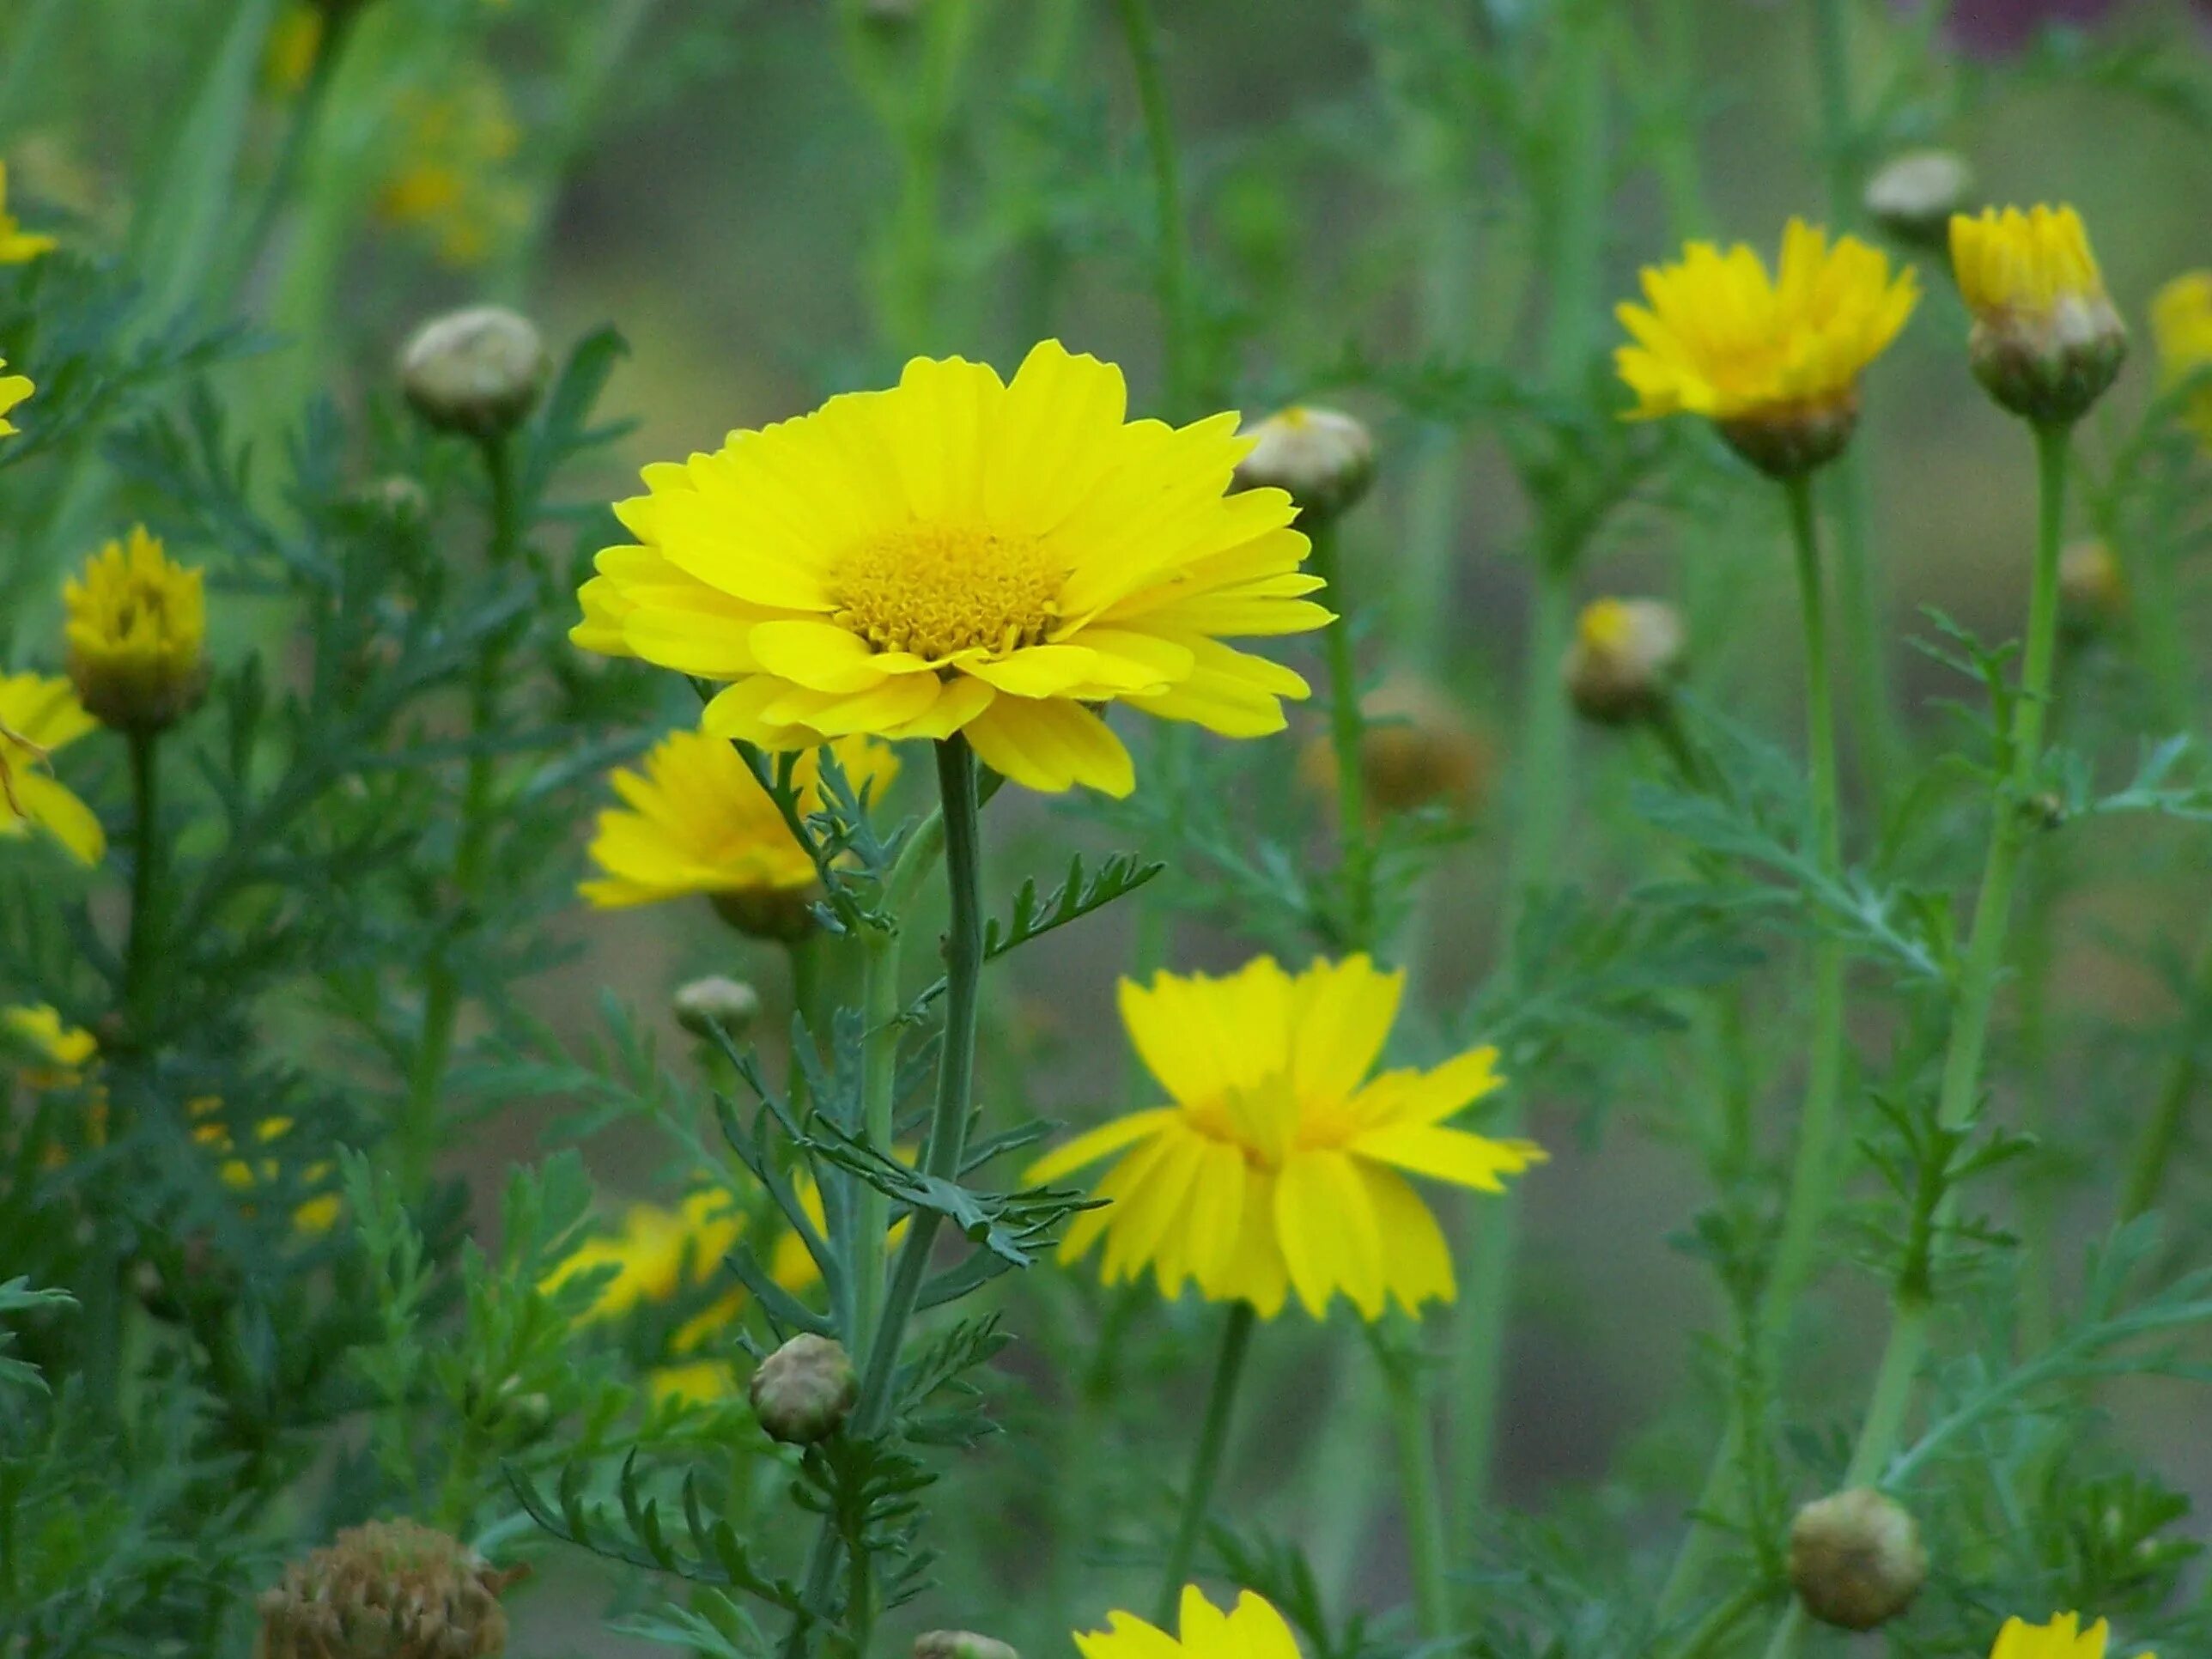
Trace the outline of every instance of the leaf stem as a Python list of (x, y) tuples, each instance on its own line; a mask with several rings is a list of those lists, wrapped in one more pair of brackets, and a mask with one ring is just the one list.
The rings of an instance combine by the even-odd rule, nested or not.
[(1238, 1300), (1227, 1311), (1199, 1436), (1176, 1528), (1165, 1563), (1154, 1623), (1164, 1630), (1174, 1630), (1181, 1594), (1188, 1581), (1212, 1496), (1218, 1478), (1234, 1404), (1256, 1318), (1251, 1304)]
[(1336, 526), (1333, 520), (1322, 517), (1307, 526), (1310, 542), (1308, 568), (1322, 580), (1338, 618), (1322, 632), (1329, 686), (1331, 742), (1335, 764), (1345, 945), (1353, 950), (1371, 949), (1374, 917), (1373, 861), (1367, 827), (1361, 752), (1364, 727), (1352, 632), (1352, 605), (1344, 585)]
[(1366, 1328), (1385, 1385), (1400, 1468), (1409, 1567), (1419, 1629), (1425, 1641), (1439, 1642), (1449, 1635), (1453, 1622), (1443, 1504), (1437, 1478), (1437, 1462), (1429, 1399), (1422, 1382), (1422, 1357), (1384, 1336), (1377, 1325)]

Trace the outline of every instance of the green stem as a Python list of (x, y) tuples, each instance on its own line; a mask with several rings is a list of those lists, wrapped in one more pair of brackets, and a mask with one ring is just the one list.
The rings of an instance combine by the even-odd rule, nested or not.
[(2212, 933), (2209, 931), (2191, 973), (2183, 1018), (2182, 1044), (2172, 1061), (2150, 1116), (2144, 1123), (2132, 1156), (2119, 1212), (2122, 1221), (2132, 1220), (2155, 1207), (2202, 1073), (2198, 1053), (2207, 1005), (2212, 1002)]
[[(1753, 1358), (1764, 1374), (1773, 1375), (1786, 1329), (1815, 1265), (1820, 1233), (1841, 1175), (1838, 1136), (1844, 1048), (1844, 954), (1839, 941), (1824, 933), (1813, 945), (1811, 971), (1813, 1010), (1805, 1085), (1790, 1184), (1784, 1203), (1781, 1231), (1759, 1300), (1752, 1338), (1760, 1350)], [(1836, 878), (1842, 872), (1840, 817), (1832, 684), (1821, 566), (1810, 480), (1801, 477), (1785, 485), (1801, 604), (1807, 682), (1808, 751), (1814, 848), (1823, 874)], [(1706, 1520), (1725, 1504), (1750, 1425), (1733, 1406), (1656, 1611), (1662, 1624), (1680, 1615), (1695, 1590), (1717, 1539)]]
[(127, 740), (134, 806), (134, 836), (131, 904), (125, 958), (124, 1002), (127, 1023), (135, 1042), (146, 1043), (154, 1012), (153, 989), (161, 957), (161, 888), (165, 854), (160, 824), (158, 739), (151, 732), (133, 731)]
[(1162, 328), (1166, 404), (1170, 419), (1189, 416), (1197, 394), (1195, 356), (1189, 295), (1189, 254), (1176, 143), (1162, 69), (1157, 27), (1148, 0), (1116, 0), (1136, 86), (1153, 179), (1155, 226), (1155, 288)]
[[(898, 1042), (900, 936), (894, 931), (871, 931), (863, 935), (862, 999), (863, 1021), (862, 1131), (870, 1146), (889, 1155), (894, 1140), (894, 1092)], [(885, 1279), (884, 1242), (889, 1227), (889, 1199), (872, 1183), (855, 1178), (853, 1182), (854, 1248), (847, 1257), (854, 1293), (848, 1329), (856, 1341), (874, 1330), (881, 1314)]]
[[(422, 1030), (398, 1131), (403, 1191), (419, 1195), (429, 1180), (440, 1136), (440, 1092), (452, 1051), (462, 992), (446, 946), (435, 951), (426, 968)], [(489, 854), (497, 774), (496, 756), (479, 748), (467, 761), (452, 883), (463, 919), (466, 921), (481, 889)], [(495, 572), (511, 564), (521, 540), (521, 516), (509, 442), (495, 436), (481, 446), (490, 492), (491, 527), (487, 561)], [(511, 630), (503, 629), (483, 641), (471, 682), (467, 733), (478, 744), (492, 735), (497, 722)]]
[[(1995, 793), (1989, 847), (1952, 1019), (1936, 1107), (1936, 1127), (1952, 1134), (1966, 1129), (1981, 1107), (1983, 1060), (1996, 994), (2002, 977), (2013, 892), (2033, 811), (2032, 792), (2039, 771), (2056, 653), (2059, 558), (2063, 522), (2069, 429), (2040, 425), (2035, 428), (2039, 479), (2039, 528), (2021, 687), (2013, 708), (2008, 772)], [(1846, 1486), (1879, 1483), (1898, 1445), (1916, 1379), (1929, 1347), (1934, 1307), (1934, 1245), (1956, 1207), (1957, 1188), (1947, 1183), (1936, 1190), (1930, 1209), (1914, 1217), (1913, 1243), (1894, 1288), (1892, 1324), (1866, 1413), (1844, 1480)], [(1768, 1659), (1790, 1659), (1804, 1629), (1802, 1611), (1794, 1602), (1767, 1646)]]
[(1334, 758), (1340, 852), (1340, 866), (1345, 910), (1344, 944), (1354, 950), (1370, 949), (1373, 926), (1372, 856), (1367, 830), (1361, 751), (1364, 729), (1352, 630), (1352, 606), (1344, 585), (1335, 524), (1324, 518), (1309, 526), (1311, 546), (1308, 568), (1322, 579), (1338, 619), (1324, 630), (1323, 641), (1329, 686), (1331, 738)]
[(1437, 1478), (1437, 1462), (1429, 1400), (1422, 1384), (1419, 1354), (1395, 1348), (1375, 1325), (1367, 1328), (1387, 1390), (1392, 1428), (1399, 1461), (1410, 1573), (1419, 1631), (1425, 1641), (1440, 1641), (1449, 1634), (1452, 1624), (1444, 1510)]
[(1182, 1590), (1187, 1584), (1223, 1459), (1232, 1410), (1256, 1316), (1250, 1304), (1239, 1300), (1228, 1310), (1177, 1527), (1165, 1564), (1154, 1620), (1160, 1628), (1173, 1631)]
[(891, 261), (886, 332), (893, 347), (906, 356), (927, 351), (934, 343), (940, 282), (940, 225), (945, 144), (954, 103), (954, 88), (974, 8), (965, 0), (938, 0), (925, 9), (921, 22), (921, 63), (911, 80), (911, 94), (897, 120), (902, 188), (891, 226)]

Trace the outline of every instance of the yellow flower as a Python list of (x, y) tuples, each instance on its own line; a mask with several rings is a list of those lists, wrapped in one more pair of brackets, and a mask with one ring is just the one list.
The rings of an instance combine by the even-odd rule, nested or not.
[[(672, 733), (646, 755), (643, 773), (618, 769), (611, 780), (625, 807), (601, 811), (589, 854), (604, 876), (580, 884), (579, 892), (594, 906), (616, 908), (704, 893), (744, 914), (765, 915), (785, 895), (801, 900), (797, 914), (804, 920), (803, 900), (815, 884), (817, 872), (769, 796), (728, 741), (694, 731)], [(897, 773), (897, 757), (886, 745), (856, 737), (830, 745), (855, 793), (871, 787), (878, 799)], [(794, 775), (805, 813), (823, 810), (817, 754), (801, 755)]]
[(207, 686), (205, 607), (202, 570), (169, 560), (160, 540), (139, 526), (124, 540), (108, 541), (64, 587), (70, 673), (88, 712), (105, 723), (125, 731), (155, 731), (170, 725), (197, 705)]
[[(7, 173), (5, 161), (0, 161), (0, 264), (25, 264), (56, 248), (58, 240), (51, 235), (26, 233), (6, 208)], [(0, 398), (5, 396), (4, 383), (0, 383)], [(5, 403), (0, 403), (0, 410), (4, 410)]]
[(389, 222), (421, 231), (430, 240), (441, 261), (458, 268), (482, 264), (522, 229), (528, 215), (527, 194), (503, 170), (520, 151), (521, 135), (500, 82), (483, 74), (437, 94), (418, 94), (400, 100), (398, 125), (403, 136), (400, 156), (379, 194), (377, 210)]
[(2080, 216), (2073, 208), (2039, 205), (2030, 210), (1985, 209), (1978, 216), (1954, 215), (1951, 222), (1951, 250), (1956, 282), (1974, 319), (1969, 356), (1978, 379), (2002, 406), (2030, 420), (2065, 424), (2077, 419), (2113, 382), (2125, 356), (2126, 329), (2109, 297)]
[(0, 837), (21, 836), (34, 824), (50, 832), (80, 863), (96, 864), (105, 851), (105, 836), (98, 820), (83, 802), (41, 768), (53, 752), (93, 729), (95, 724), (67, 680), (27, 673), (0, 678)]
[(97, 1041), (88, 1030), (64, 1025), (58, 1011), (50, 1005), (15, 1006), (0, 1010), (0, 1025), (56, 1068), (64, 1083), (72, 1082), (97, 1053)]
[(735, 1366), (725, 1360), (703, 1359), (655, 1368), (647, 1375), (648, 1398), (656, 1405), (671, 1401), (699, 1407), (717, 1404), (739, 1395), (743, 1391)]
[[(2046, 1626), (2030, 1626), (2016, 1616), (2008, 1620), (1999, 1632), (1990, 1659), (2104, 1659), (2109, 1636), (2108, 1624), (2101, 1620), (2085, 1632), (2080, 1629), (2078, 1613), (2056, 1614)], [(2155, 1659), (2155, 1656), (2145, 1654), (2140, 1659)]]
[(2197, 270), (2175, 277), (2160, 289), (2152, 303), (2152, 323), (2164, 377), (2170, 387), (2194, 379), (2200, 382), (2187, 401), (2185, 417), (2207, 445), (2212, 445), (2212, 270)]
[(586, 618), (571, 635), (580, 645), (730, 683), (705, 711), (704, 731), (787, 751), (859, 732), (893, 739), (966, 734), (982, 761), (1017, 782), (1050, 792), (1081, 784), (1120, 795), (1133, 787), (1132, 763), (1120, 739), (1087, 705), (1113, 702), (1238, 738), (1264, 735), (1285, 725), (1279, 699), (1307, 695), (1297, 674), (1220, 641), (1309, 630), (1331, 619), (1308, 595), (1322, 584), (1298, 569), (1307, 550), (1289, 495), (1274, 488), (1225, 493), (1249, 443), (1226, 414), (1180, 429), (1125, 417), (1126, 388), (1118, 369), (1047, 341), (1032, 350), (1009, 385), (985, 364), (915, 358), (895, 390), (838, 396), (809, 416), (732, 436), (717, 453), (646, 469), (647, 493), (615, 508), (639, 544), (606, 550), (580, 596)]
[(1233, 1608), (1225, 1613), (1214, 1607), (1196, 1585), (1184, 1588), (1180, 1608), (1179, 1637), (1173, 1637), (1137, 1616), (1120, 1610), (1109, 1612), (1107, 1631), (1074, 1633), (1073, 1639), (1083, 1659), (1298, 1659), (1297, 1644), (1287, 1624), (1273, 1605), (1252, 1591), (1243, 1591)]
[(1264, 956), (1225, 978), (1158, 974), (1149, 990), (1123, 980), (1121, 1011), (1139, 1056), (1176, 1103), (1126, 1115), (1082, 1135), (1035, 1163), (1027, 1179), (1045, 1182), (1130, 1148), (1096, 1189), (1109, 1204), (1077, 1217), (1060, 1247), (1062, 1261), (1079, 1260), (1103, 1236), (1105, 1281), (1133, 1279), (1148, 1263), (1168, 1296), (1192, 1279), (1209, 1299), (1249, 1301), (1264, 1318), (1280, 1311), (1290, 1287), (1316, 1318), (1340, 1289), (1368, 1321), (1381, 1318), (1391, 1297), (1409, 1311), (1455, 1294), (1449, 1249), (1431, 1212), (1401, 1171), (1490, 1192), (1546, 1155), (1527, 1140), (1501, 1141), (1443, 1127), (1443, 1121), (1499, 1085), (1494, 1048), (1472, 1049), (1431, 1071), (1395, 1070), (1366, 1080), (1394, 1022), (1404, 979), (1358, 956), (1292, 976)]
[[(33, 394), (35, 389), (32, 381), (24, 375), (0, 374), (0, 436), (13, 435), (19, 430), (7, 417), (9, 411)], [(0, 358), (0, 370), (5, 370), (5, 358)]]
[(1739, 452), (1767, 471), (1787, 476), (1832, 459), (1848, 440), (1856, 416), (1859, 377), (1898, 335), (1917, 302), (1917, 276), (1909, 266), (1893, 273), (1886, 254), (1848, 235), (1830, 245), (1826, 231), (1794, 218), (1786, 228), (1776, 278), (1751, 246), (1692, 242), (1679, 264), (1644, 269), (1641, 282), (1647, 305), (1623, 303), (1615, 313), (1634, 341), (1615, 350), (1616, 371), (1638, 398), (1632, 416), (1644, 419), (1687, 412), (1713, 420)]
[[(282, 1167), (272, 1156), (252, 1159), (240, 1156), (227, 1126), (219, 1120), (223, 1103), (216, 1097), (202, 1097), (186, 1103), (186, 1115), (196, 1121), (191, 1138), (220, 1159), (218, 1175), (228, 1190), (242, 1194), (281, 1179)], [(295, 1206), (292, 1218), (296, 1231), (316, 1237), (329, 1231), (341, 1212), (343, 1202), (336, 1193), (324, 1193)], [(254, 1126), (254, 1145), (271, 1148), (290, 1133), (295, 1125), (289, 1117), (273, 1115), (261, 1120)], [(331, 1164), (320, 1161), (301, 1170), (302, 1180), (313, 1185), (327, 1182), (332, 1172)]]

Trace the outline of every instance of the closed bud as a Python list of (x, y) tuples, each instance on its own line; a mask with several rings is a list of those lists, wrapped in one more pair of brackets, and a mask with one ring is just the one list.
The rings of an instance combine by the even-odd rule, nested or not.
[(1948, 149), (1925, 149), (1899, 155), (1877, 170), (1866, 184), (1862, 202), (1869, 216), (1899, 240), (1924, 250), (1939, 252), (1946, 247), (1949, 219), (1966, 206), (1973, 185), (1972, 170), (1962, 156)]
[(808, 1333), (792, 1338), (762, 1362), (749, 1382), (749, 1396), (763, 1428), (774, 1439), (788, 1444), (811, 1444), (827, 1437), (842, 1425), (858, 1398), (859, 1381), (848, 1353), (839, 1342)]
[(1808, 1613), (1826, 1623), (1853, 1631), (1872, 1630), (1899, 1614), (1910, 1605), (1925, 1581), (1928, 1563), (1913, 1516), (1893, 1500), (1872, 1488), (1856, 1488), (1808, 1504), (1796, 1515), (1790, 1533), (1789, 1575)]
[(680, 1026), (696, 1036), (709, 1039), (718, 1029), (734, 1037), (743, 1032), (761, 1012), (761, 999), (752, 986), (724, 975), (709, 975), (686, 982), (677, 990), (672, 1000), (672, 1010)]
[(1960, 289), (1974, 319), (1969, 345), (1971, 368), (1986, 391), (2003, 409), (2042, 426), (2073, 424), (2111, 387), (2124, 361), (2129, 345), (2126, 328), (2108, 295), (2081, 220), (2073, 209), (2038, 207), (2031, 211), (1985, 210), (1978, 217), (1954, 216), (1950, 226), (1953, 263)]
[(1273, 487), (1285, 489), (1298, 505), (1304, 521), (1328, 520), (1340, 514), (1365, 494), (1375, 476), (1375, 452), (1372, 436), (1363, 423), (1349, 415), (1323, 408), (1294, 405), (1260, 422), (1249, 434), (1256, 442), (1235, 471), (1235, 485), (1240, 489)]
[(1008, 1644), (989, 1637), (966, 1631), (932, 1631), (917, 1636), (912, 1646), (912, 1659), (1020, 1659), (1018, 1651)]
[(1578, 714), (1596, 723), (1615, 726), (1654, 719), (1663, 712), (1686, 664), (1686, 631), (1679, 613), (1671, 605), (1656, 599), (1603, 598), (1584, 607), (1561, 669), (1565, 688)]
[[(1492, 767), (1492, 750), (1449, 696), (1429, 682), (1408, 678), (1390, 679), (1368, 693), (1360, 702), (1364, 724), (1359, 747), (1364, 798), (1370, 807), (1379, 812), (1406, 813), (1432, 805), (1448, 806), (1462, 815), (1472, 815), (1486, 794)], [(1323, 737), (1310, 743), (1299, 757), (1300, 783), (1317, 793), (1333, 793), (1337, 784), (1334, 747)]]
[(2063, 617), (2070, 631), (2085, 635), (2100, 631), (2122, 617), (2127, 603), (2127, 586), (2124, 571), (2108, 544), (2099, 538), (2069, 544), (2062, 552), (2059, 573), (2060, 596)]
[(260, 1596), (261, 1627), (255, 1659), (483, 1659), (505, 1652), (507, 1621), (496, 1597), (519, 1574), (497, 1571), (457, 1540), (409, 1520), (375, 1522), (340, 1533), (334, 1545), (288, 1567), (282, 1584)]
[(163, 730), (197, 708), (207, 691), (210, 672), (204, 652), (206, 625), (203, 571), (169, 559), (161, 541), (139, 526), (124, 540), (108, 542), (64, 586), (69, 674), (86, 709), (112, 728), (143, 735)]
[(1836, 459), (1848, 447), (1859, 419), (1859, 396), (1855, 386), (1821, 403), (1778, 407), (1717, 422), (1717, 428), (1730, 447), (1752, 465), (1771, 478), (1785, 481), (1803, 476)]
[(747, 937), (789, 945), (805, 939), (817, 927), (812, 908), (820, 890), (811, 884), (800, 887), (764, 886), (724, 890), (709, 895), (715, 911), (727, 925)]
[(454, 312), (427, 322), (410, 338), (400, 356), (398, 368), (404, 396), (416, 414), (433, 427), (482, 440), (501, 437), (519, 424), (536, 404), (550, 368), (550, 361), (537, 327), (522, 315), (503, 307), (485, 306)]

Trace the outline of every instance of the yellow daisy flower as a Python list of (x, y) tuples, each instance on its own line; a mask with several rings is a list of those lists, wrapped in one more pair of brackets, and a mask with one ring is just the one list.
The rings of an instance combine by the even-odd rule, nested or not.
[(2151, 305), (2152, 324), (2164, 378), (2169, 387), (2201, 375), (2205, 380), (2187, 399), (2185, 418), (2208, 445), (2212, 445), (2212, 270), (2197, 270), (2176, 277), (2162, 287)]
[[(2102, 1619), (2086, 1631), (2080, 1629), (2078, 1613), (2055, 1614), (2047, 1625), (2030, 1626), (2017, 1616), (2009, 1619), (1999, 1632), (1990, 1659), (2104, 1659), (2109, 1637), (2108, 1624)], [(2140, 1659), (2156, 1659), (2154, 1655), (2145, 1654)]]
[(97, 1053), (97, 1042), (89, 1030), (65, 1025), (58, 1010), (50, 1005), (15, 1006), (0, 1010), (0, 1026), (53, 1066), (64, 1084), (72, 1082)]
[[(36, 387), (26, 375), (0, 374), (0, 437), (15, 434), (19, 429), (7, 417), (9, 411), (32, 395)], [(6, 366), (4, 358), (0, 358), (0, 370), (4, 370)]]
[(1954, 276), (1974, 320), (1969, 355), (1976, 374), (1999, 404), (2028, 419), (2063, 423), (2077, 419), (2112, 385), (2124, 359), (2128, 342), (2124, 325), (2110, 299), (2081, 218), (2074, 208), (2039, 205), (2029, 210), (1985, 209), (1978, 216), (1954, 216), (1950, 238)]
[(1243, 1591), (1232, 1609), (1225, 1613), (1213, 1606), (1196, 1585), (1184, 1588), (1179, 1612), (1179, 1636), (1173, 1636), (1132, 1613), (1118, 1610), (1108, 1613), (1108, 1630), (1074, 1633), (1073, 1639), (1083, 1659), (1299, 1659), (1296, 1640), (1286, 1622), (1271, 1603), (1250, 1590)]
[(1103, 1275), (1109, 1284), (1134, 1278), (1149, 1264), (1164, 1293), (1173, 1297), (1191, 1279), (1208, 1299), (1247, 1301), (1265, 1318), (1280, 1311), (1290, 1288), (1316, 1318), (1341, 1290), (1366, 1320), (1381, 1319), (1391, 1297), (1409, 1311), (1455, 1294), (1449, 1250), (1433, 1214), (1403, 1175), (1413, 1174), (1492, 1193), (1546, 1154), (1528, 1140), (1496, 1140), (1443, 1126), (1446, 1119), (1499, 1085), (1494, 1048), (1474, 1048), (1426, 1073), (1401, 1069), (1367, 1079), (1391, 1030), (1405, 979), (1358, 956), (1291, 975), (1264, 956), (1228, 977), (1157, 975), (1149, 990), (1125, 979), (1119, 988), (1122, 1017), (1141, 1059), (1176, 1103), (1128, 1115), (1079, 1136), (1033, 1164), (1026, 1178), (1048, 1182), (1116, 1153), (1124, 1154), (1096, 1189), (1109, 1204), (1077, 1216), (1060, 1249), (1062, 1261), (1077, 1261), (1103, 1237)]
[[(241, 1195), (281, 1178), (281, 1166), (272, 1156), (252, 1158), (240, 1155), (226, 1124), (217, 1120), (223, 1106), (218, 1097), (202, 1097), (186, 1103), (186, 1116), (198, 1121), (191, 1138), (221, 1160), (217, 1173), (227, 1188)], [(325, 1193), (296, 1206), (292, 1213), (295, 1228), (304, 1235), (319, 1236), (328, 1232), (342, 1212), (343, 1200), (336, 1193)], [(258, 1147), (273, 1147), (290, 1133), (295, 1125), (291, 1118), (272, 1115), (254, 1125), (253, 1143)], [(332, 1171), (327, 1162), (313, 1164), (302, 1171), (302, 1178), (310, 1183), (326, 1182)]]
[(48, 831), (82, 864), (96, 864), (105, 851), (105, 836), (99, 821), (86, 805), (45, 770), (52, 753), (94, 729), (95, 723), (67, 680), (27, 673), (0, 678), (0, 837), (24, 836), (33, 824)]
[(647, 1376), (647, 1397), (656, 1405), (672, 1401), (694, 1407), (718, 1404), (738, 1396), (744, 1391), (735, 1366), (726, 1360), (701, 1359), (653, 1369)]
[[(793, 837), (772, 799), (727, 740), (694, 731), (672, 733), (646, 755), (643, 773), (617, 769), (610, 780), (625, 807), (602, 811), (588, 854), (603, 876), (580, 884), (579, 892), (594, 906), (615, 908), (702, 894), (713, 898), (741, 926), (775, 908), (775, 900), (809, 893), (817, 878), (811, 860)], [(896, 753), (872, 739), (853, 737), (830, 746), (855, 793), (872, 786), (872, 798), (880, 799), (899, 769)], [(806, 813), (822, 810), (818, 756), (811, 752), (799, 757), (794, 777)]]
[(1125, 418), (1126, 389), (1119, 369), (1047, 341), (1032, 350), (1010, 384), (981, 363), (914, 359), (894, 390), (838, 396), (807, 416), (731, 435), (720, 451), (646, 469), (647, 493), (615, 507), (638, 543), (605, 550), (580, 596), (585, 619), (571, 635), (580, 646), (730, 683), (705, 711), (705, 731), (784, 751), (862, 732), (892, 739), (965, 734), (981, 760), (1016, 782), (1049, 792), (1079, 784), (1121, 795), (1134, 785), (1128, 751), (1090, 705), (1113, 702), (1238, 738), (1282, 729), (1281, 698), (1305, 696), (1306, 683), (1289, 669), (1221, 643), (1224, 637), (1293, 634), (1325, 624), (1289, 495), (1275, 488), (1229, 493), (1234, 467), (1251, 446), (1225, 414), (1181, 428)]
[(1691, 242), (1679, 263), (1642, 272), (1645, 305), (1623, 303), (1615, 313), (1633, 340), (1615, 350), (1616, 371), (1638, 397), (1634, 419), (1686, 413), (1707, 417), (1754, 465), (1784, 477), (1819, 465), (1840, 452), (1856, 420), (1859, 377), (1899, 333), (1918, 301), (1917, 277), (1909, 266), (1893, 272), (1884, 252), (1847, 235), (1830, 244), (1826, 231), (1793, 218), (1785, 231), (1777, 276), (1771, 277), (1759, 255), (1748, 246)]
[(56, 248), (58, 240), (52, 236), (23, 232), (19, 221), (6, 208), (7, 172), (5, 161), (0, 161), (0, 264), (25, 264)]
[(139, 525), (124, 539), (108, 541), (64, 587), (69, 672), (88, 712), (104, 723), (121, 730), (159, 731), (196, 707), (208, 686), (204, 571), (169, 559), (161, 541)]

